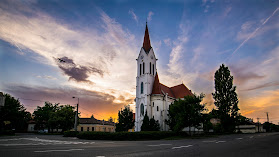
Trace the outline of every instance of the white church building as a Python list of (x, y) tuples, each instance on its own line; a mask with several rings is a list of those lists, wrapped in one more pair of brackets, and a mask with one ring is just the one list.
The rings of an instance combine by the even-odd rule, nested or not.
[(192, 95), (192, 92), (183, 84), (177, 85), (172, 87), (168, 87), (160, 82), (159, 79), (156, 66), (157, 59), (153, 50), (151, 46), (147, 24), (146, 25), (145, 34), (142, 48), (141, 49), (139, 55), (137, 59), (137, 66), (136, 89), (136, 99), (135, 127), (135, 131), (141, 131), (141, 127), (145, 113), (147, 113), (148, 117), (150, 118), (154, 117), (154, 119), (159, 121), (161, 131), (168, 131), (169, 129), (168, 125), (165, 122), (166, 119), (168, 119), (167, 112), (168, 114), (169, 105), (176, 99), (183, 98), (188, 95)]

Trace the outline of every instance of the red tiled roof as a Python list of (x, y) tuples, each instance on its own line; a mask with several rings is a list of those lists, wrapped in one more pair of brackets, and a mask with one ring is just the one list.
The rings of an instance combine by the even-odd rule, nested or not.
[(191, 91), (183, 84), (177, 85), (178, 86), (168, 87), (160, 83), (159, 80), (157, 72), (156, 73), (156, 74), (153, 86), (152, 93), (153, 94), (161, 94), (168, 93), (169, 96), (177, 99), (178, 98), (184, 98), (184, 96), (193, 95)]
[(145, 52), (149, 52), (150, 48), (151, 50), (151, 45), (149, 35), (147, 24), (146, 22), (145, 37), (144, 35), (143, 47), (145, 51)]

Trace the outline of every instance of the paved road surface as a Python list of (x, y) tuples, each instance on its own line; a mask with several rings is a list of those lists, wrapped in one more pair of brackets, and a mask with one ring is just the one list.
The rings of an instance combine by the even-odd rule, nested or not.
[(20, 134), (16, 136), (4, 137), (0, 137), (0, 157), (7, 157), (65, 157), (72, 156), (75, 157), (83, 157), (120, 156), (128, 157), (139, 156), (159, 156), (157, 157), (168, 156), (174, 157), (185, 156), (218, 156), (222, 157), (226, 156), (265, 157), (279, 157), (279, 133), (262, 133), (260, 134), (244, 134), (226, 135), (212, 138), (198, 139), (170, 140), (146, 141), (108, 141), (86, 140), (81, 140), (76, 138), (64, 137), (57, 135), (44, 135), (24, 134)]

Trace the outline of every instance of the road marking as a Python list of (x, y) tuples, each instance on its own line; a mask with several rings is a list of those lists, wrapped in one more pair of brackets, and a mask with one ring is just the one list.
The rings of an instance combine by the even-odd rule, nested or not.
[(242, 140), (244, 138), (235, 138), (238, 140)]
[(113, 142), (102, 142), (105, 143), (115, 143)]
[(104, 156), (95, 156), (98, 157), (106, 157)]
[(161, 146), (173, 145), (171, 144), (158, 144), (156, 145), (146, 145), (148, 146), (152, 146), (150, 147), (154, 146), (152, 147)]
[(73, 151), (80, 151), (85, 149), (69, 149), (67, 150), (52, 150), (38, 151), (33, 151), (36, 152), (40, 153), (45, 152), (60, 152)]
[(218, 141), (215, 143), (223, 143), (227, 141), (225, 141)]
[(185, 146), (175, 147), (172, 147), (172, 149), (176, 149), (185, 148), (193, 146), (194, 145), (189, 145)]
[(216, 142), (216, 140), (212, 140), (214, 141), (201, 141), (204, 142)]
[(250, 136), (250, 138), (253, 138), (255, 136)]
[(171, 144), (159, 144), (162, 145), (173, 145)]
[(159, 145), (146, 145), (148, 146), (152, 146), (150, 147), (157, 146), (161, 146)]

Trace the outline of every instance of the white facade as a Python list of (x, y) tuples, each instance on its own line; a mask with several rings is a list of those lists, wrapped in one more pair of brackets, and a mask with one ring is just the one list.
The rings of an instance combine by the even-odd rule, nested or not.
[(165, 93), (165, 95), (157, 94), (152, 94), (153, 85), (156, 74), (157, 73), (156, 64), (157, 58), (156, 60), (155, 54), (152, 48), (148, 51), (150, 52), (145, 52), (144, 48), (141, 48), (141, 50), (137, 59), (137, 66), (136, 89), (136, 103), (135, 126), (135, 131), (141, 131), (141, 127), (142, 123), (145, 113), (147, 113), (148, 117), (151, 118), (153, 117), (157, 122), (158, 119), (160, 126), (161, 130), (165, 131), (169, 129), (167, 125), (166, 126), (165, 121), (167, 118), (167, 111), (169, 107), (169, 106), (174, 100), (173, 98), (169, 97), (168, 98), (168, 93)]

